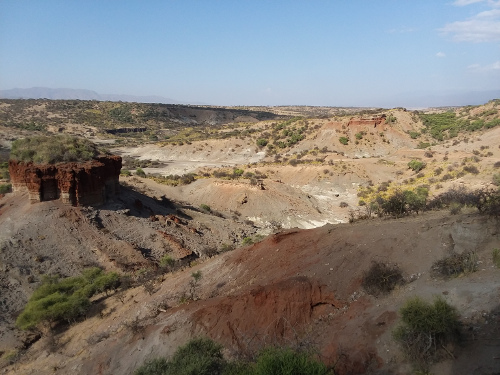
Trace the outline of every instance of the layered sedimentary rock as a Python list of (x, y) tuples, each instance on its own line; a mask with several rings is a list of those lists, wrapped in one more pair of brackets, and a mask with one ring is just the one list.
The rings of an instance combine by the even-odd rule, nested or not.
[(348, 126), (351, 127), (359, 127), (380, 128), (380, 130), (384, 130), (384, 126), (386, 122), (386, 115), (384, 114), (380, 116), (367, 119), (359, 118), (353, 118), (348, 122)]
[(76, 162), (52, 164), (39, 164), (20, 162), (13, 160), (9, 160), (9, 170), (14, 192), (25, 191), (29, 192), (29, 198), (32, 203), (36, 202), (60, 199), (64, 202), (74, 206), (85, 205), (98, 205), (104, 203), (108, 197), (115, 195), (119, 192), (119, 176), (122, 164), (121, 156), (102, 156), (87, 162)]

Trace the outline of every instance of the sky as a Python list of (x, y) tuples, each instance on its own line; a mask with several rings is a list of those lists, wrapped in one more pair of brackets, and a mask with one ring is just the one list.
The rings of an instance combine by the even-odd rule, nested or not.
[(445, 101), (455, 101), (455, 105), (472, 104), (482, 96), (500, 92), (500, 0), (286, 0), (120, 0), (0, 0), (0, 90), (36, 87), (87, 89), (103, 94), (158, 95), (182, 102), (218, 105), (286, 105), (415, 107), (426, 101), (438, 105)]

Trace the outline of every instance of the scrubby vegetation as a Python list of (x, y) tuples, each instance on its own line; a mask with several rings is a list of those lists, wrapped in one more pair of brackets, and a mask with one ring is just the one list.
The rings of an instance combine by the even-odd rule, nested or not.
[(146, 176), (146, 174), (142, 168), (137, 168), (135, 172), (135, 175), (140, 177), (145, 178)]
[(308, 353), (295, 351), (287, 348), (266, 348), (260, 352), (254, 362), (230, 361), (225, 360), (222, 354), (222, 346), (207, 338), (195, 338), (183, 346), (179, 347), (171, 359), (167, 360), (163, 358), (154, 359), (146, 363), (135, 371), (134, 375), (230, 375), (321, 375), (334, 374), (324, 364), (315, 360)]
[(0, 184), (0, 194), (4, 194), (8, 193), (12, 191), (12, 186), (9, 182), (9, 184)]
[(348, 145), (349, 141), (350, 140), (346, 137), (340, 137), (339, 140), (340, 143), (344, 145)]
[(407, 301), (399, 311), (401, 316), (401, 324), (397, 327), (393, 333), (394, 337), (400, 344), (403, 351), (407, 357), (415, 366), (419, 370), (427, 370), (430, 364), (440, 359), (445, 355), (450, 355), (447, 345), (457, 343), (460, 337), (460, 325), (459, 316), (455, 308), (451, 306), (443, 299), (439, 297), (434, 300), (433, 303), (428, 303), (417, 296)]
[(91, 305), (90, 298), (96, 294), (116, 289), (119, 284), (119, 277), (117, 273), (104, 273), (100, 268), (91, 268), (83, 271), (81, 276), (61, 279), (56, 276), (48, 276), (44, 277), (42, 283), (34, 292), (30, 298), (27, 305), (18, 317), (16, 321), (17, 326), (22, 329), (28, 329), (33, 328), (43, 322), (52, 323), (60, 321), (71, 322), (82, 316), (87, 312)]
[(444, 140), (446, 138), (453, 138), (458, 136), (462, 132), (472, 132), (484, 129), (492, 128), (500, 125), (500, 119), (490, 117), (498, 114), (498, 110), (494, 108), (478, 115), (470, 116), (467, 110), (457, 115), (455, 112), (451, 111), (439, 113), (420, 114), (420, 118), (425, 126), (424, 131), (428, 133), (434, 138), (440, 141)]
[(2, 161), (4, 162), (0, 162), (0, 179), (9, 180), (10, 178), (9, 172), (8, 169), (8, 161)]
[(403, 190), (398, 187), (392, 187), (390, 182), (380, 184), (377, 188), (370, 186), (360, 189), (357, 196), (361, 198), (362, 206), (356, 210), (351, 212), (351, 223), (357, 219), (367, 219), (375, 215), (380, 217), (385, 216), (399, 217), (428, 210), (443, 209), (449, 209), (452, 214), (456, 214), (460, 212), (463, 207), (472, 207), (477, 209), (480, 213), (489, 215), (495, 217), (500, 217), (500, 189), (481, 189), (473, 191), (462, 187), (450, 189), (429, 199), (429, 185), (421, 185), (413, 189), (409, 189)]
[(11, 159), (24, 162), (33, 162), (39, 164), (45, 163), (52, 164), (60, 162), (76, 162), (87, 161), (95, 158), (104, 151), (99, 150), (95, 144), (85, 139), (66, 136), (36, 136), (16, 140), (12, 143), (12, 147), (10, 155)]
[(457, 253), (453, 253), (448, 256), (437, 261), (433, 264), (431, 273), (435, 276), (440, 277), (447, 278), (456, 277), (462, 274), (468, 274), (477, 271), (478, 266), (477, 265), (478, 260), (476, 252), (470, 251), (459, 254)]
[(498, 268), (500, 268), (500, 249), (496, 248), (492, 250), (492, 260), (494, 265)]
[(427, 165), (423, 162), (418, 160), (412, 160), (408, 163), (408, 167), (414, 171), (414, 172), (418, 172), (422, 170)]
[(368, 294), (376, 296), (383, 295), (390, 293), (396, 286), (404, 283), (404, 279), (400, 268), (396, 265), (392, 265), (374, 261), (369, 269), (363, 273), (362, 286)]

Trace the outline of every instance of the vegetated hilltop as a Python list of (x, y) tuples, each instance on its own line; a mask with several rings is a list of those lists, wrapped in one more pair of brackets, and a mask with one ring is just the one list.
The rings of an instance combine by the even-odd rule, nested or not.
[(54, 164), (60, 162), (85, 162), (96, 158), (97, 156), (106, 153), (98, 149), (96, 145), (86, 139), (73, 137), (55, 136), (39, 136), (33, 137), (22, 138), (13, 142), (10, 154), (10, 159), (20, 162), (32, 162), (36, 164)]
[[(51, 125), (33, 132), (48, 134), (75, 132), (104, 143), (125, 157), (121, 195), (97, 208), (75, 208), (48, 201), (29, 206), (25, 195), (6, 194), (0, 201), (0, 253), (2, 301), (1, 359), (7, 373), (131, 373), (152, 357), (169, 356), (193, 337), (207, 336), (224, 345), (226, 357), (254, 359), (260, 348), (274, 344), (313, 351), (338, 374), (367, 373), (412, 373), (414, 369), (442, 374), (499, 373), (498, 354), (498, 265), (500, 242), (498, 233), (500, 161), (499, 101), (492, 101), (482, 106), (411, 112), (403, 109), (379, 110), (314, 117), (283, 115), (269, 120), (208, 125), (179, 126), (159, 141), (149, 142), (149, 129), (124, 133), (85, 132), (85, 125), (74, 123), (56, 128)], [(34, 290), (43, 283), (44, 275), (76, 276), (93, 265), (122, 274), (118, 291), (102, 290), (78, 317), (70, 316), (24, 334), (13, 323)], [(441, 332), (401, 328), (395, 341), (392, 333), (400, 323), (402, 307), (433, 311), (414, 297), (430, 302), (438, 294), (456, 309), (464, 340), (462, 347), (443, 339)], [(27, 135), (32, 131), (8, 125), (10, 141)], [(423, 345), (424, 357), (404, 349), (412, 340)], [(378, 292), (368, 280), (384, 287)], [(301, 108), (287, 108), (288, 114)], [(342, 221), (346, 224), (322, 226)], [(431, 208), (445, 211), (424, 211)]]
[(92, 205), (104, 203), (108, 197), (119, 193), (119, 179), (122, 163), (121, 157), (104, 152), (98, 149), (96, 145), (86, 139), (64, 136), (38, 136), (17, 139), (12, 144), (8, 169), (14, 192), (28, 191), (30, 201), (37, 202), (58, 199), (73, 205)]
[(21, 130), (59, 132), (67, 131), (72, 132), (78, 132), (78, 126), (81, 134), (92, 135), (98, 133), (141, 133), (151, 140), (164, 139), (178, 128), (188, 126), (213, 126), (236, 122), (256, 122), (260, 120), (275, 118), (277, 116), (267, 111), (250, 111), (246, 110), (180, 105), (110, 102), (71, 100), (51, 100), (37, 99), (17, 100), (1, 99), (0, 104), (0, 121), (3, 126)]

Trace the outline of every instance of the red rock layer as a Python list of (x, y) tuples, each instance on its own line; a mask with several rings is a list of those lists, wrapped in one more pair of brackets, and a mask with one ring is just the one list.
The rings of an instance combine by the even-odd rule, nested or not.
[(103, 156), (91, 161), (80, 163), (59, 163), (54, 165), (26, 163), (13, 160), (9, 160), (9, 170), (14, 192), (21, 191), (28, 191), (31, 203), (36, 202), (59, 199), (74, 206), (85, 205), (96, 205), (104, 203), (107, 197), (117, 194), (119, 190), (119, 176), (122, 164), (121, 156)]
[(355, 126), (365, 126), (373, 128), (375, 128), (379, 127), (382, 129), (386, 122), (386, 115), (381, 115), (383, 116), (366, 119), (352, 118), (348, 123), (349, 128), (350, 127)]

